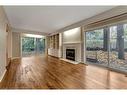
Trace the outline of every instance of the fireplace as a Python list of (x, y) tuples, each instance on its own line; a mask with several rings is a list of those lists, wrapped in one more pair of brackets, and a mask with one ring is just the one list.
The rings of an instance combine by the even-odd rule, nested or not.
[(75, 61), (75, 49), (66, 49), (66, 59), (72, 60)]

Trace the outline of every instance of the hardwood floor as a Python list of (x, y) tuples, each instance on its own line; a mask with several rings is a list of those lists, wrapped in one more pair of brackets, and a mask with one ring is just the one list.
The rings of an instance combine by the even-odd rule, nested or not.
[(1, 89), (111, 89), (113, 88), (118, 89), (122, 89), (127, 88), (127, 76), (126, 78), (124, 74), (122, 74), (107, 70), (103, 68), (98, 67), (89, 65), (90, 66), (87, 66), (83, 64), (74, 64), (68, 63), (53, 57), (49, 56), (38, 56), (34, 57), (26, 57), (21, 59), (17, 59), (13, 60), (8, 71), (7, 72), (1, 84)]

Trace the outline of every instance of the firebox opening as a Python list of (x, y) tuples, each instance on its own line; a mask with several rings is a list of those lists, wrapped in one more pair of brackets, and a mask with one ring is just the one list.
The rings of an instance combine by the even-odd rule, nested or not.
[(75, 49), (66, 49), (66, 59), (72, 60), (75, 61)]

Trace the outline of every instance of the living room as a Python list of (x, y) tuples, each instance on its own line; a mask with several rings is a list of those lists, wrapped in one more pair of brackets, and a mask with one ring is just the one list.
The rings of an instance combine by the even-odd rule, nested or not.
[(0, 88), (3, 89), (108, 89), (117, 88), (122, 89), (127, 88), (127, 82), (126, 75), (127, 71), (126, 67), (127, 55), (127, 19), (126, 21), (127, 13), (127, 6), (0, 6), (0, 17), (2, 18), (0, 22), (1, 31), (0, 32), (0, 54), (1, 58), (0, 69)]

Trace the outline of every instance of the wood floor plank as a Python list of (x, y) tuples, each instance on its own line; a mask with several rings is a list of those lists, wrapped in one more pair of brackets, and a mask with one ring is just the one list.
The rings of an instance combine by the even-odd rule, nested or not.
[(58, 59), (50, 56), (37, 56), (33, 57), (25, 57), (21, 59), (14, 59), (10, 65), (10, 67), (6, 73), (6, 74), (3, 81), (1, 83), (0, 88), (3, 89), (126, 89), (127, 87), (127, 77), (125, 77), (125, 75), (102, 68), (90, 65), (87, 66), (83, 64), (72, 64)]

